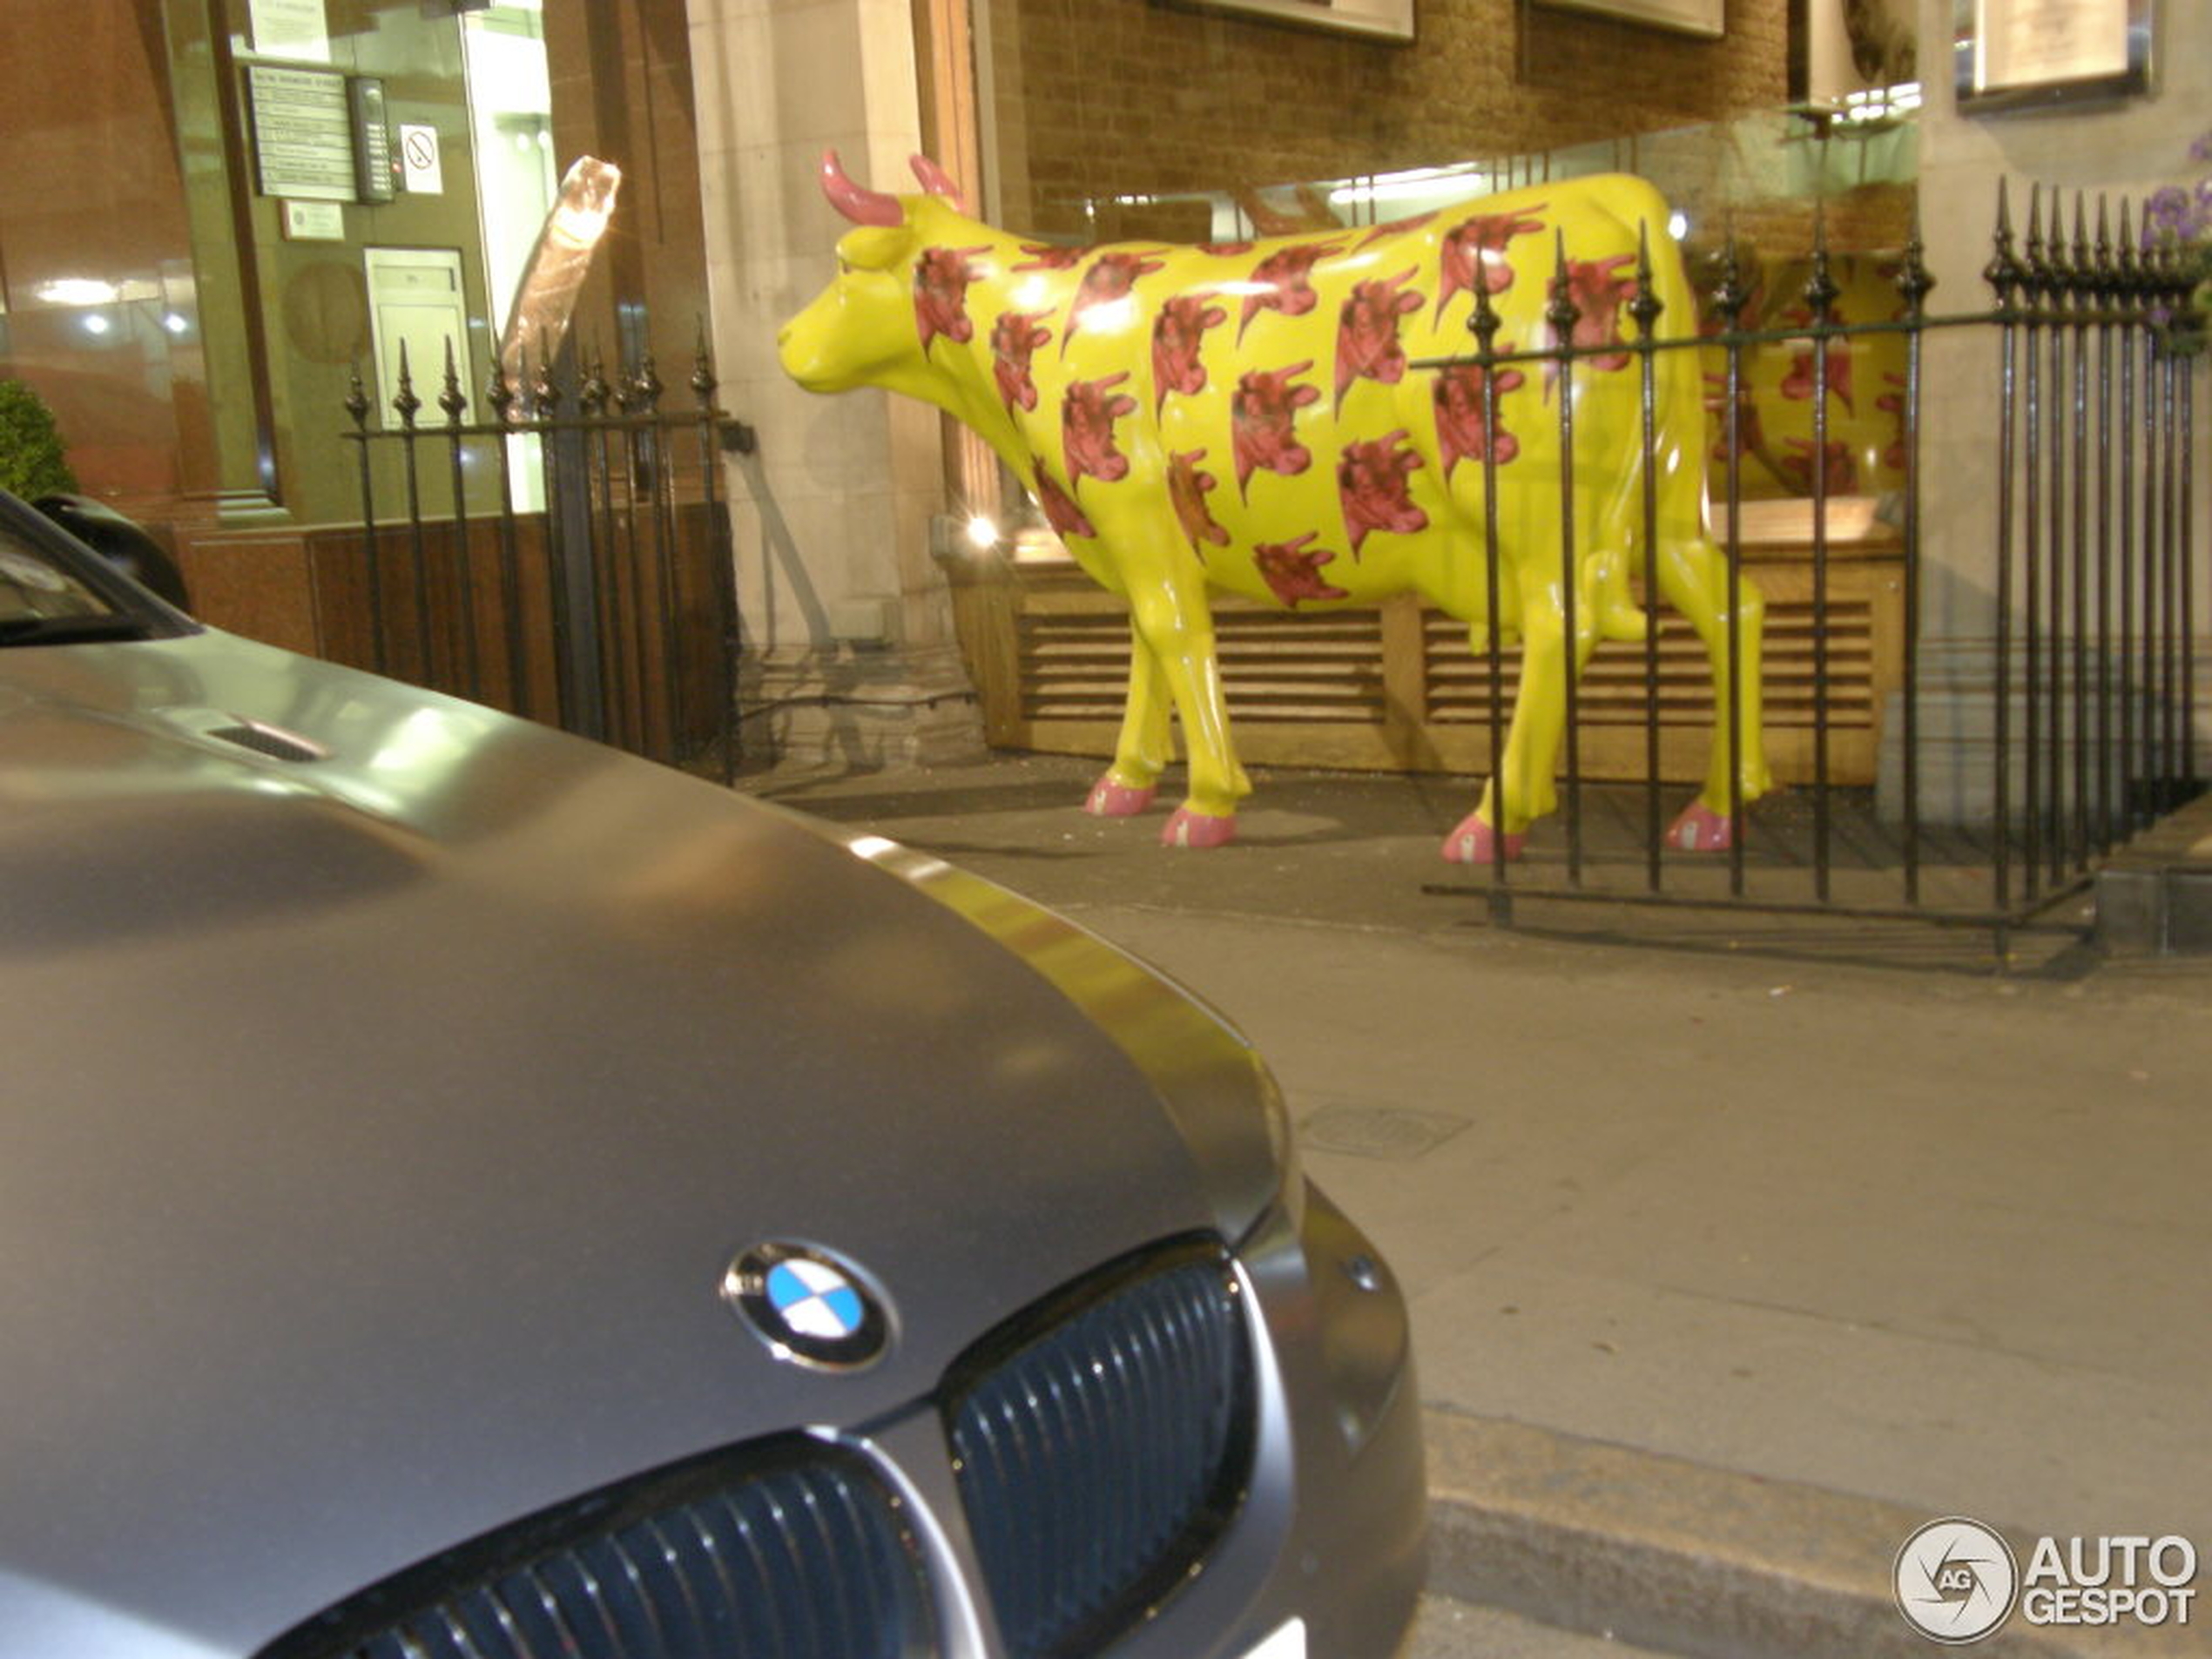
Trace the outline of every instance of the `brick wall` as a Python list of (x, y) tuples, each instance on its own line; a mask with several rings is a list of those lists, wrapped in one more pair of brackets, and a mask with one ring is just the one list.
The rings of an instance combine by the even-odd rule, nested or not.
[(1521, 153), (1701, 123), (1783, 103), (1786, 90), (1788, 0), (1727, 0), (1727, 37), (1716, 42), (1511, 0), (1417, 0), (1418, 43), (1410, 48), (1187, 9), (1157, 0), (992, 0), (991, 44), (1001, 146), (1019, 145), (1006, 216), (1043, 233), (1201, 235), (1207, 227), (1159, 214), (1114, 213), (1087, 226), (1078, 206), (1084, 199), (1231, 188)]

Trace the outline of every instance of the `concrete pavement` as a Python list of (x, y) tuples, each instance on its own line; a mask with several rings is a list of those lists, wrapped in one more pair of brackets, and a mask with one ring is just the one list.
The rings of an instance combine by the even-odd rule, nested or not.
[[(1522, 907), (1514, 932), (1487, 927), (1481, 904), (1427, 890), (1453, 878), (1434, 847), (1468, 803), (1466, 780), (1269, 774), (1234, 847), (1196, 855), (1157, 847), (1159, 817), (1103, 822), (1076, 812), (1094, 763), (1027, 756), (968, 767), (843, 776), (784, 771), (746, 779), (752, 791), (931, 850), (1055, 907), (1171, 972), (1241, 1022), (1276, 1067), (1300, 1124), (1309, 1168), (1384, 1248), (1408, 1291), (1431, 1428), (1436, 1590), (1667, 1652), (1867, 1658), (1932, 1651), (1895, 1613), (1889, 1568), (1912, 1527), (1960, 1514), (2000, 1526), (2021, 1549), (2040, 1535), (2180, 1534), (2212, 1554), (2212, 959), (2106, 960), (2065, 932), (2039, 939), (2000, 976), (1981, 937), (1925, 927)], [(2212, 1652), (2212, 1607), (2186, 1629), (2029, 1630), (2019, 1619), (1978, 1652), (2150, 1655)]]

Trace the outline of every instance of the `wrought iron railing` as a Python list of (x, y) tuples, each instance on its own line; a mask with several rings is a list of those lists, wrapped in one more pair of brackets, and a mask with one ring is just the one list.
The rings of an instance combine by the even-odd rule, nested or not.
[(612, 375), (597, 361), (567, 373), (525, 361), (519, 388), (493, 360), (479, 418), (474, 418), (448, 347), (435, 418), (427, 419), (403, 347), (388, 418), (377, 427), (358, 373), (347, 402), (359, 461), (362, 530), (358, 562), (368, 620), (368, 667), (577, 731), (669, 763), (733, 776), (738, 759), (735, 703), (739, 630), (727, 513), (718, 489), (722, 451), (750, 445), (751, 432), (715, 405), (716, 383), (703, 335), (688, 382), (693, 407), (671, 410), (650, 353)]
[[(2000, 941), (2085, 885), (2095, 860), (2201, 789), (2193, 728), (2198, 553), (2194, 544), (2194, 356), (2172, 348), (2169, 320), (2186, 306), (2192, 277), (2175, 252), (2136, 241), (2128, 206), (2074, 199), (2069, 231), (2059, 197), (2033, 192), (2021, 245), (2000, 186), (1987, 311), (1933, 316), (1925, 306), (1932, 285), (1918, 236), (1894, 263), (1895, 317), (1841, 321), (1831, 256), (1817, 227), (1799, 321), (1766, 329), (1743, 326), (1750, 294), (1737, 249), (1726, 249), (1702, 336), (1661, 338), (1648, 248), (1627, 305), (1637, 337), (1581, 345), (1563, 246), (1552, 279), (1547, 346), (1499, 350), (1497, 314), (1477, 282), (1471, 353), (1416, 366), (1478, 368), (1486, 432), (1496, 432), (1501, 372), (1531, 364), (1566, 382), (1593, 357), (1629, 354), (1642, 378), (1643, 508), (1637, 560), (1648, 603), (1657, 592), (1654, 395), (1660, 354), (1694, 350), (1722, 354), (1712, 532), (1727, 554), (1726, 736), (1732, 835), (1723, 876), (1669, 853), (1662, 828), (1658, 718), (1649, 715), (1639, 847), (1625, 857), (1617, 835), (1594, 862), (1577, 745), (1578, 692), (1568, 674), (1561, 796), (1563, 855), (1483, 865), (1474, 885), (1432, 888), (1485, 897), (1502, 921), (1516, 895), (1941, 921), (1990, 927)], [(1838, 856), (1839, 787), (1831, 771), (1829, 381), (1832, 345), (1881, 336), (1902, 338), (1902, 481), (1892, 515), (1900, 534), (1904, 617), (1896, 796), (1879, 856)], [(1920, 800), (1928, 760), (1922, 715), (1924, 344), (1936, 330), (1979, 330), (1995, 338), (1998, 451), (1985, 577), (1993, 595), (1995, 638), (1987, 708), (1994, 731), (1989, 821), (1932, 832)], [(1776, 343), (1807, 349), (1813, 425), (1806, 480), (1811, 523), (1812, 772), (1781, 824), (1740, 792), (1743, 556), (1749, 354)], [(1575, 638), (1574, 399), (1557, 397), (1565, 635)], [(1491, 755), (1503, 754), (1511, 692), (1498, 628), (1489, 629), (1487, 664)], [(1483, 445), (1490, 616), (1499, 616), (1498, 457)], [(1643, 644), (1647, 707), (1660, 705), (1657, 626)], [(1492, 797), (1498, 822), (1515, 810), (1501, 792)], [(1946, 545), (1952, 568), (1974, 550)]]

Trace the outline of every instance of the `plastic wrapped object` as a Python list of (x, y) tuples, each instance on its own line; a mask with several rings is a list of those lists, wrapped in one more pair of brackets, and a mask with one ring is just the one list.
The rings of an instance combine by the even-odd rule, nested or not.
[(519, 281), (500, 347), (501, 368), (510, 381), (521, 381), (523, 358), (546, 362), (559, 350), (595, 250), (612, 215), (621, 179), (620, 168), (610, 163), (587, 155), (577, 159), (566, 173)]

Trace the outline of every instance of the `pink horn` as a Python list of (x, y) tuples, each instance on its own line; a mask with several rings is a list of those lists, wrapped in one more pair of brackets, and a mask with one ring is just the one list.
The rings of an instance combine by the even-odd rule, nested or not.
[(903, 225), (904, 211), (896, 196), (867, 189), (850, 179), (833, 148), (825, 152), (821, 165), (821, 179), (824, 192), (833, 206), (845, 218), (858, 225), (890, 227)]
[(968, 211), (961, 189), (941, 165), (927, 155), (916, 154), (911, 158), (911, 165), (915, 176), (928, 193), (948, 199), (957, 210), (964, 213)]

